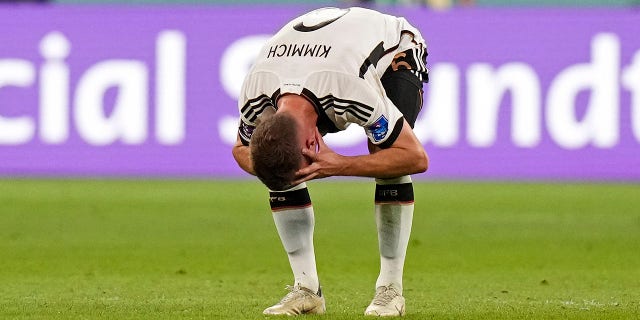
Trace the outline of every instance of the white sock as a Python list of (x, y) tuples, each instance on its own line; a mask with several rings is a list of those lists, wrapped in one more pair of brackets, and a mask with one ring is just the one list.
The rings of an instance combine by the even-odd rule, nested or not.
[(411, 230), (414, 207), (414, 199), (412, 182), (410, 176), (403, 176), (403, 177), (392, 179), (376, 179), (376, 197), (375, 212), (381, 262), (380, 273), (376, 283), (376, 287), (385, 286), (393, 284), (399, 289), (401, 295), (403, 286), (402, 281), (405, 258)]
[(306, 184), (302, 184), (284, 192), (270, 192), (270, 200), (274, 221), (283, 246), (288, 255), (290, 264), (294, 277), (294, 285), (305, 287), (315, 292), (319, 292), (319, 282), (317, 273), (313, 242), (314, 222), (314, 214)]

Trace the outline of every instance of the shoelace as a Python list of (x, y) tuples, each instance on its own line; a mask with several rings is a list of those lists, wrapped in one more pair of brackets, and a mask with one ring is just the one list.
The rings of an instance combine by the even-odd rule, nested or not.
[(373, 304), (380, 305), (386, 305), (390, 303), (392, 299), (399, 295), (393, 288), (389, 287), (383, 287), (384, 289), (377, 292), (373, 300)]
[(283, 304), (289, 301), (296, 299), (301, 296), (305, 296), (306, 292), (299, 287), (297, 286), (292, 286), (288, 285), (287, 284), (286, 289), (290, 291), (280, 302), (280, 304)]

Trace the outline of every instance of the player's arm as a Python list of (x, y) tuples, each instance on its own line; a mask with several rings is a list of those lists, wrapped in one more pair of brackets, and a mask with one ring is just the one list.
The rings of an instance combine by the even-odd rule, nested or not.
[(255, 175), (255, 170), (254, 172), (250, 151), (250, 147), (243, 144), (239, 136), (238, 135), (237, 141), (232, 150), (233, 157), (241, 168), (245, 171), (250, 174)]
[(399, 135), (390, 147), (383, 149), (374, 147), (371, 154), (355, 156), (345, 156), (336, 153), (325, 144), (320, 134), (316, 132), (317, 150), (306, 148), (301, 151), (312, 163), (308, 166), (301, 169), (296, 173), (299, 178), (298, 183), (313, 179), (335, 176), (356, 176), (380, 178), (390, 178), (424, 172), (428, 167), (428, 157), (422, 145), (414, 134), (406, 120)]

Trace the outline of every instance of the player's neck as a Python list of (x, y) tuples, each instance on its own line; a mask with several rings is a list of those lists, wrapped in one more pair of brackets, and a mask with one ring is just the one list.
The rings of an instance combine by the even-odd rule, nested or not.
[(278, 100), (278, 112), (285, 112), (293, 116), (303, 128), (315, 128), (318, 116), (312, 104), (305, 98), (299, 95), (289, 94), (282, 97)]

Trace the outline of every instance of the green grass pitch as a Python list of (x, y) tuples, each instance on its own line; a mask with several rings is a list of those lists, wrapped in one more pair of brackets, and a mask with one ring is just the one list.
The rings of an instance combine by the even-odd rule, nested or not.
[[(256, 181), (76, 180), (4, 179), (0, 181), (0, 319), (263, 319), (262, 310), (285, 295), (284, 287), (293, 280), (272, 220), (265, 190)], [(631, 184), (568, 184), (423, 182), (415, 184), (416, 211), (405, 271), (406, 319), (640, 319), (640, 186)], [(315, 246), (320, 276), (327, 302), (327, 315), (307, 319), (358, 319), (371, 299), (379, 266), (373, 210), (373, 183), (363, 180), (313, 182), (309, 185), (316, 212)]]

